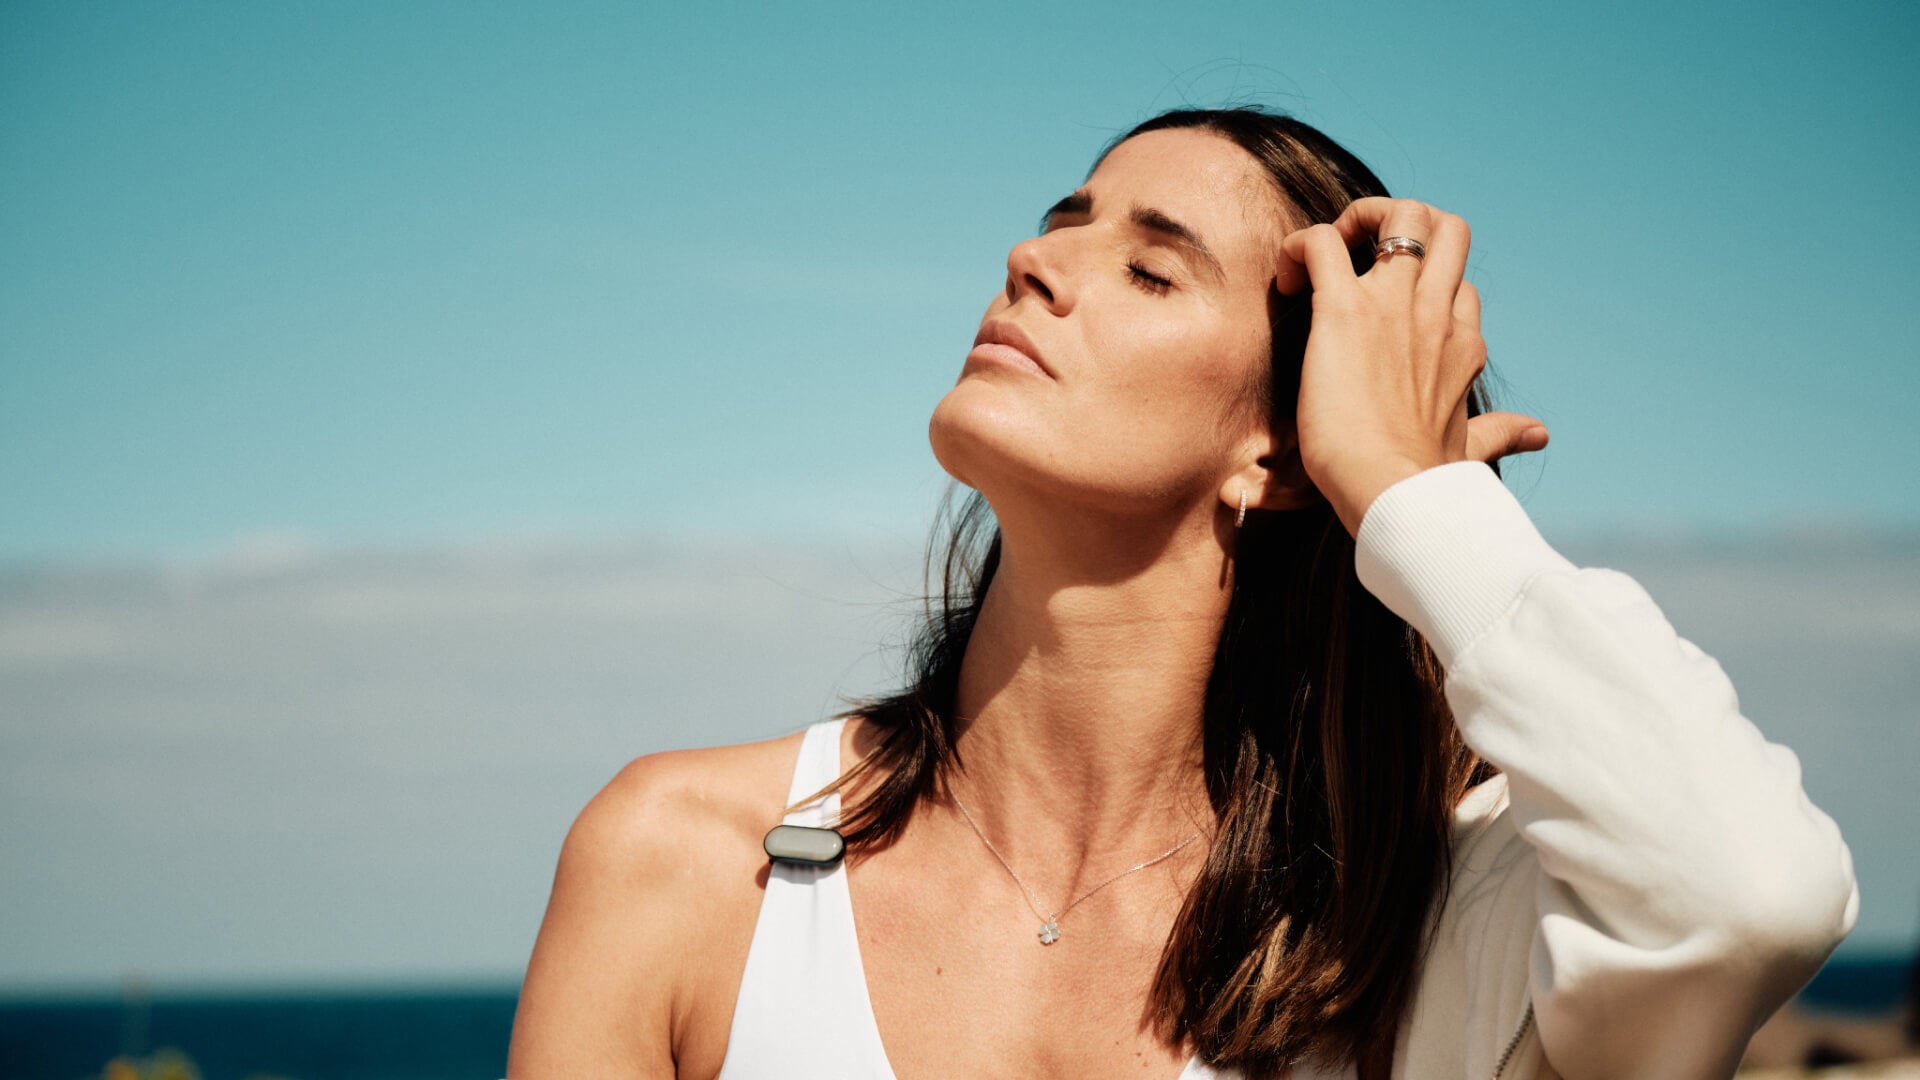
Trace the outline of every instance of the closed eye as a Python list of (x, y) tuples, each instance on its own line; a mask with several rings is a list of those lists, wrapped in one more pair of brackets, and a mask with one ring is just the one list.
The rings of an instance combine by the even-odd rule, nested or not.
[(1128, 262), (1129, 276), (1137, 286), (1155, 295), (1163, 295), (1170, 290), (1172, 283), (1170, 279), (1152, 272), (1137, 262)]

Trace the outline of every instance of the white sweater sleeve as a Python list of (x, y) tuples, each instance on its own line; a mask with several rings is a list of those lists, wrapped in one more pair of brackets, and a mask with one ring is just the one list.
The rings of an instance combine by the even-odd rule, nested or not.
[(1677, 635), (1639, 585), (1616, 571), (1576, 568), (1549, 547), (1491, 470), (1475, 461), (1434, 468), (1391, 487), (1368, 509), (1357, 539), (1357, 571), (1364, 586), (1430, 641), (1447, 671), (1447, 697), (1466, 743), (1506, 774), (1513, 823), (1537, 857), (1538, 878), (1527, 982), (1541, 1041), (1552, 1067), (1563, 1077), (1682, 1078), (1731, 1075), (1754, 1028), (1809, 978), (1853, 923), (1859, 902), (1850, 857), (1834, 823), (1806, 799), (1795, 754), (1766, 740), (1740, 713), (1733, 689), (1717, 663)]

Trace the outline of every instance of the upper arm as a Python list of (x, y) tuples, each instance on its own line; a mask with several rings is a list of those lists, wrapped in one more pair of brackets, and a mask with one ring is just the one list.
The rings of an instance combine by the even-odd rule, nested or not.
[(763, 891), (766, 858), (759, 841), (766, 828), (780, 820), (800, 735), (760, 743), (649, 755), (631, 763), (591, 801), (573, 825), (564, 843), (547, 910), (522, 987), (509, 1056), (509, 1075), (516, 1080), (593, 1075), (657, 1077), (714, 1075), (724, 1057), (731, 1018)]
[(549, 903), (523, 983), (513, 1029), (508, 1074), (516, 1079), (589, 1075), (674, 1076), (671, 1018), (683, 975), (678, 963), (692, 910), (676, 900), (677, 887), (694, 869), (682, 863), (689, 849), (671, 850), (661, 839), (684, 831), (689, 807), (676, 797), (671, 754), (637, 759), (591, 801), (576, 820), (563, 845)]
[(727, 849), (724, 815), (716, 815), (697, 753), (661, 753), (635, 760), (591, 800), (566, 835), (547, 908), (520, 993), (507, 1069), (516, 1080), (555, 1076), (674, 1076), (674, 1019), (685, 1012), (689, 948), (717, 912), (698, 898), (725, 891), (724, 868), (711, 855)]

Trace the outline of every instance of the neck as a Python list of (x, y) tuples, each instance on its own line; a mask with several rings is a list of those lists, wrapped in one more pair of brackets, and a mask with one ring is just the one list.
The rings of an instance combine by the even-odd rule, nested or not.
[(1138, 524), (1084, 519), (1063, 530), (1056, 519), (1044, 531), (1002, 514), (1002, 554), (962, 662), (958, 695), (962, 773), (955, 785), (1009, 858), (1032, 865), (1049, 859), (1072, 876), (1077, 865), (1135, 861), (1209, 826), (1211, 820), (1201, 768), (1205, 692), (1232, 585), (1221, 537), (1212, 518), (1198, 514), (1143, 530)]

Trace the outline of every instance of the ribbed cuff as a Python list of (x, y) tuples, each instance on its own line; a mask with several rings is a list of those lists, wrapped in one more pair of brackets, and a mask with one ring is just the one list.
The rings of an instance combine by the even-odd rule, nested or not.
[(1456, 657), (1510, 608), (1533, 578), (1542, 572), (1575, 568), (1544, 541), (1518, 502), (1483, 462), (1466, 461), (1435, 467), (1398, 482), (1377, 497), (1366, 512), (1356, 538), (1356, 571), (1360, 581), (1373, 595), (1427, 638), (1443, 665), (1451, 666)]

